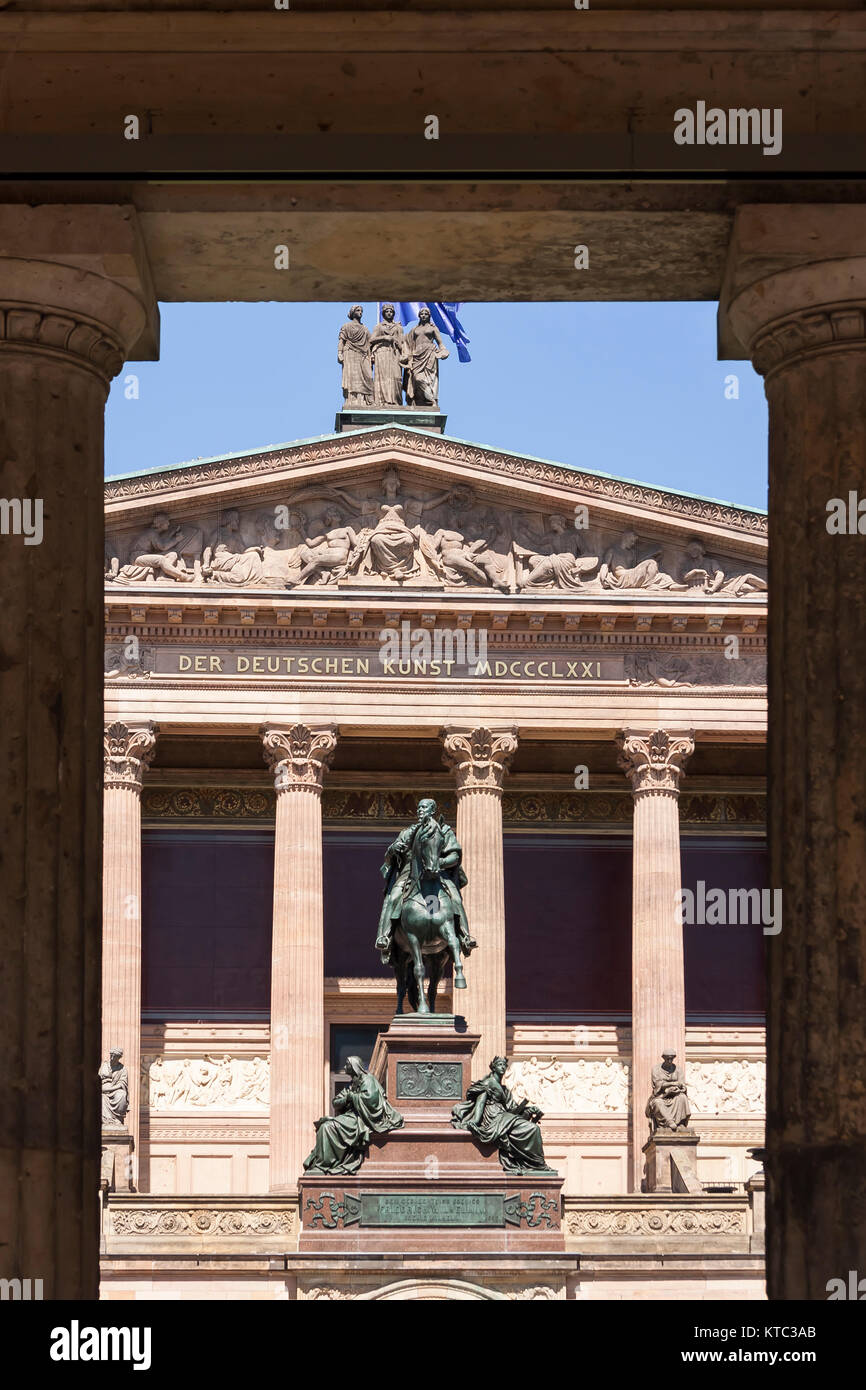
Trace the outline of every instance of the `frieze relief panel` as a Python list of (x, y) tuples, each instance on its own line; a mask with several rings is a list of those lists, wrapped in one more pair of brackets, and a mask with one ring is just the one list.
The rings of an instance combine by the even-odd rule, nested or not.
[(619, 1058), (604, 1057), (562, 1062), (556, 1057), (534, 1057), (512, 1062), (504, 1080), (518, 1100), (528, 1100), (539, 1106), (545, 1114), (594, 1113), (627, 1114), (629, 1093), (629, 1066)]
[[(558, 1057), (534, 1056), (513, 1061), (505, 1078), (517, 1099), (526, 1099), (536, 1104), (548, 1115), (587, 1114), (627, 1114), (629, 1099), (629, 1065), (619, 1058), (607, 1057), (561, 1061)], [(687, 1087), (694, 1115), (706, 1116), (745, 1115), (764, 1117), (766, 1062), (756, 1058), (735, 1059), (691, 1061), (687, 1064)]]
[(269, 1106), (269, 1058), (260, 1056), (236, 1057), (225, 1054), (192, 1058), (143, 1054), (141, 1061), (141, 1105), (152, 1113), (186, 1110), (208, 1110), (266, 1111)]
[(694, 1115), (749, 1114), (763, 1116), (765, 1108), (766, 1063), (758, 1059), (735, 1059), (731, 1060), (689, 1062), (687, 1066), (687, 1087)]
[(482, 590), (512, 594), (555, 592), (588, 595), (659, 592), (690, 598), (753, 599), (767, 590), (764, 568), (708, 553), (698, 536), (678, 545), (627, 529), (583, 525), (583, 506), (570, 515), (559, 511), (523, 510), (479, 497), (467, 483), (408, 481), (391, 465), (376, 483), (341, 484), (331, 481), (301, 487), (270, 507), (232, 507), (220, 512), (172, 514), (157, 509), (146, 524), (110, 531), (106, 543), (106, 582), (112, 589), (156, 585), (166, 588), (309, 590), (379, 586)]

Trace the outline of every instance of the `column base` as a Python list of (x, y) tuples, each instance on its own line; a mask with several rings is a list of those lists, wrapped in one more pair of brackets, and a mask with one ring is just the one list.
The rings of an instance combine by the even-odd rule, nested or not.
[(659, 1131), (651, 1137), (642, 1149), (646, 1159), (646, 1171), (645, 1190), (649, 1192), (691, 1192), (700, 1193), (703, 1189), (697, 1177), (697, 1148), (701, 1137), (691, 1129), (673, 1132)]

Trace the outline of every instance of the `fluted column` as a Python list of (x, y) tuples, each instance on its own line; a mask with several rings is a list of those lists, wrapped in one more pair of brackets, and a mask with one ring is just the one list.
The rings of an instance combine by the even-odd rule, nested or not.
[(102, 835), (104, 406), (110, 382), (128, 355), (154, 356), (154, 343), (140, 340), (157, 315), (131, 207), (6, 204), (0, 210), (0, 458), (3, 497), (11, 506), (12, 530), (0, 538), (0, 766), (5, 794), (0, 799), (0, 901), (3, 913), (0, 982), (0, 1189), (0, 1278), (42, 1278), (45, 1299), (95, 1299), (98, 1291), (98, 1249), (101, 876)]
[(665, 1047), (676, 1050), (678, 1066), (685, 1067), (685, 1003), (683, 929), (677, 913), (681, 883), (678, 790), (684, 766), (694, 749), (694, 736), (659, 730), (644, 734), (626, 730), (617, 737), (621, 750), (619, 764), (631, 783), (634, 800), (633, 845), (632, 965), (632, 1184), (639, 1192), (644, 1174), (642, 1147), (647, 1131), (642, 1113), (651, 1090), (651, 1069), (660, 1062)]
[(144, 774), (155, 750), (157, 727), (151, 722), (128, 725), (117, 720), (104, 728), (103, 895), (102, 1019), (102, 1058), (108, 1060), (112, 1047), (122, 1047), (129, 1080), (129, 1109), (125, 1123), (133, 1136), (132, 1185), (138, 1188), (140, 1110), (139, 1099), (141, 1012), (141, 796)]
[(745, 209), (736, 224), (728, 279), (742, 287), (727, 304), (727, 321), (764, 380), (769, 413), (769, 506), (768, 819), (770, 887), (782, 893), (782, 931), (766, 940), (768, 965), (767, 1076), (767, 1284), (770, 1299), (827, 1299), (828, 1281), (866, 1274), (866, 926), (863, 901), (866, 854), (866, 255), (866, 210), (861, 206), (784, 208), (767, 218), (765, 209)]
[[(502, 800), (503, 779), (517, 748), (517, 726), (495, 729), (466, 726), (448, 726), (441, 731), (444, 760), (455, 772), (457, 795), (457, 836), (463, 850), (463, 866), (469, 881), (463, 893), (471, 935), (479, 942), (467, 965), (466, 1015), (471, 1030), (482, 1036), (473, 1061), (476, 1075), (485, 1075), (490, 1058), (506, 1053), (506, 988)], [(453, 1003), (456, 1010), (461, 1004), (457, 994)]]
[(286, 1192), (296, 1189), (303, 1163), (315, 1140), (314, 1121), (324, 1113), (324, 985), (322, 827), (321, 797), (324, 773), (336, 749), (336, 726), (298, 724), (287, 727), (263, 726), (264, 757), (275, 774), (276, 810), (270, 1029), (271, 1061), (270, 1139), (270, 1190)]

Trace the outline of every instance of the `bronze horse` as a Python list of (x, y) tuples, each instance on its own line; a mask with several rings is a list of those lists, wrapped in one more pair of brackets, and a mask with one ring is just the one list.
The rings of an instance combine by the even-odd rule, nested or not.
[[(443, 835), (431, 812), (422, 822), (413, 847), (416, 871), (410, 880), (411, 889), (403, 901), (399, 922), (394, 929), (392, 958), (397, 984), (397, 1013), (402, 1014), (404, 1000), (408, 997), (410, 1007), (419, 1014), (434, 1013), (437, 989), (449, 957), (453, 963), (454, 988), (466, 989), (461, 956), (461, 945), (455, 926), (455, 912), (451, 896), (443, 881), (442, 871), (459, 866), (459, 848), (443, 854)], [(425, 960), (428, 967), (427, 989), (425, 998)]]

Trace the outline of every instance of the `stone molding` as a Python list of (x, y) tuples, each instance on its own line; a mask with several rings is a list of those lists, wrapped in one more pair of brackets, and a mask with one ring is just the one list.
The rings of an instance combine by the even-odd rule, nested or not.
[(35, 305), (3, 299), (0, 303), (0, 350), (24, 351), (75, 364), (92, 372), (107, 386), (122, 368), (125, 358), (123, 345), (119, 337), (104, 325), (77, 310), (73, 313), (61, 307)]
[(767, 534), (767, 516), (707, 500), (664, 492), (640, 484), (609, 478), (556, 464), (507, 454), (462, 442), (407, 432), (396, 427), (300, 443), (285, 450), (278, 450), (175, 468), (157, 475), (105, 482), (106, 503), (170, 494), (172, 490), (261, 477), (289, 469), (299, 469), (318, 462), (354, 461), (360, 456), (387, 449), (402, 448), (430, 459), (475, 468), (508, 478), (517, 478), (660, 512), (694, 523), (707, 522), (761, 537)]
[(516, 725), (493, 730), (484, 726), (447, 726), (440, 731), (443, 748), (443, 762), (455, 772), (458, 799), (467, 792), (488, 792), (501, 797), (505, 776), (518, 746)]
[(757, 332), (750, 346), (751, 360), (756, 371), (767, 379), (777, 371), (807, 358), (835, 352), (866, 348), (866, 302), (855, 303), (843, 302), (799, 311), (769, 323)]
[(616, 736), (621, 750), (618, 763), (630, 781), (634, 797), (649, 795), (678, 796), (681, 779), (686, 763), (694, 751), (694, 732), (675, 735), (661, 728), (647, 734), (639, 734), (626, 729)]
[(335, 725), (310, 726), (302, 723), (286, 727), (262, 726), (261, 733), (265, 761), (273, 772), (276, 795), (291, 791), (307, 791), (321, 795), (324, 775), (336, 751), (337, 730)]
[(158, 727), (152, 722), (128, 725), (120, 721), (115, 721), (104, 726), (104, 785), (106, 789), (125, 789), (141, 795), (144, 774), (153, 756), (155, 750)]

